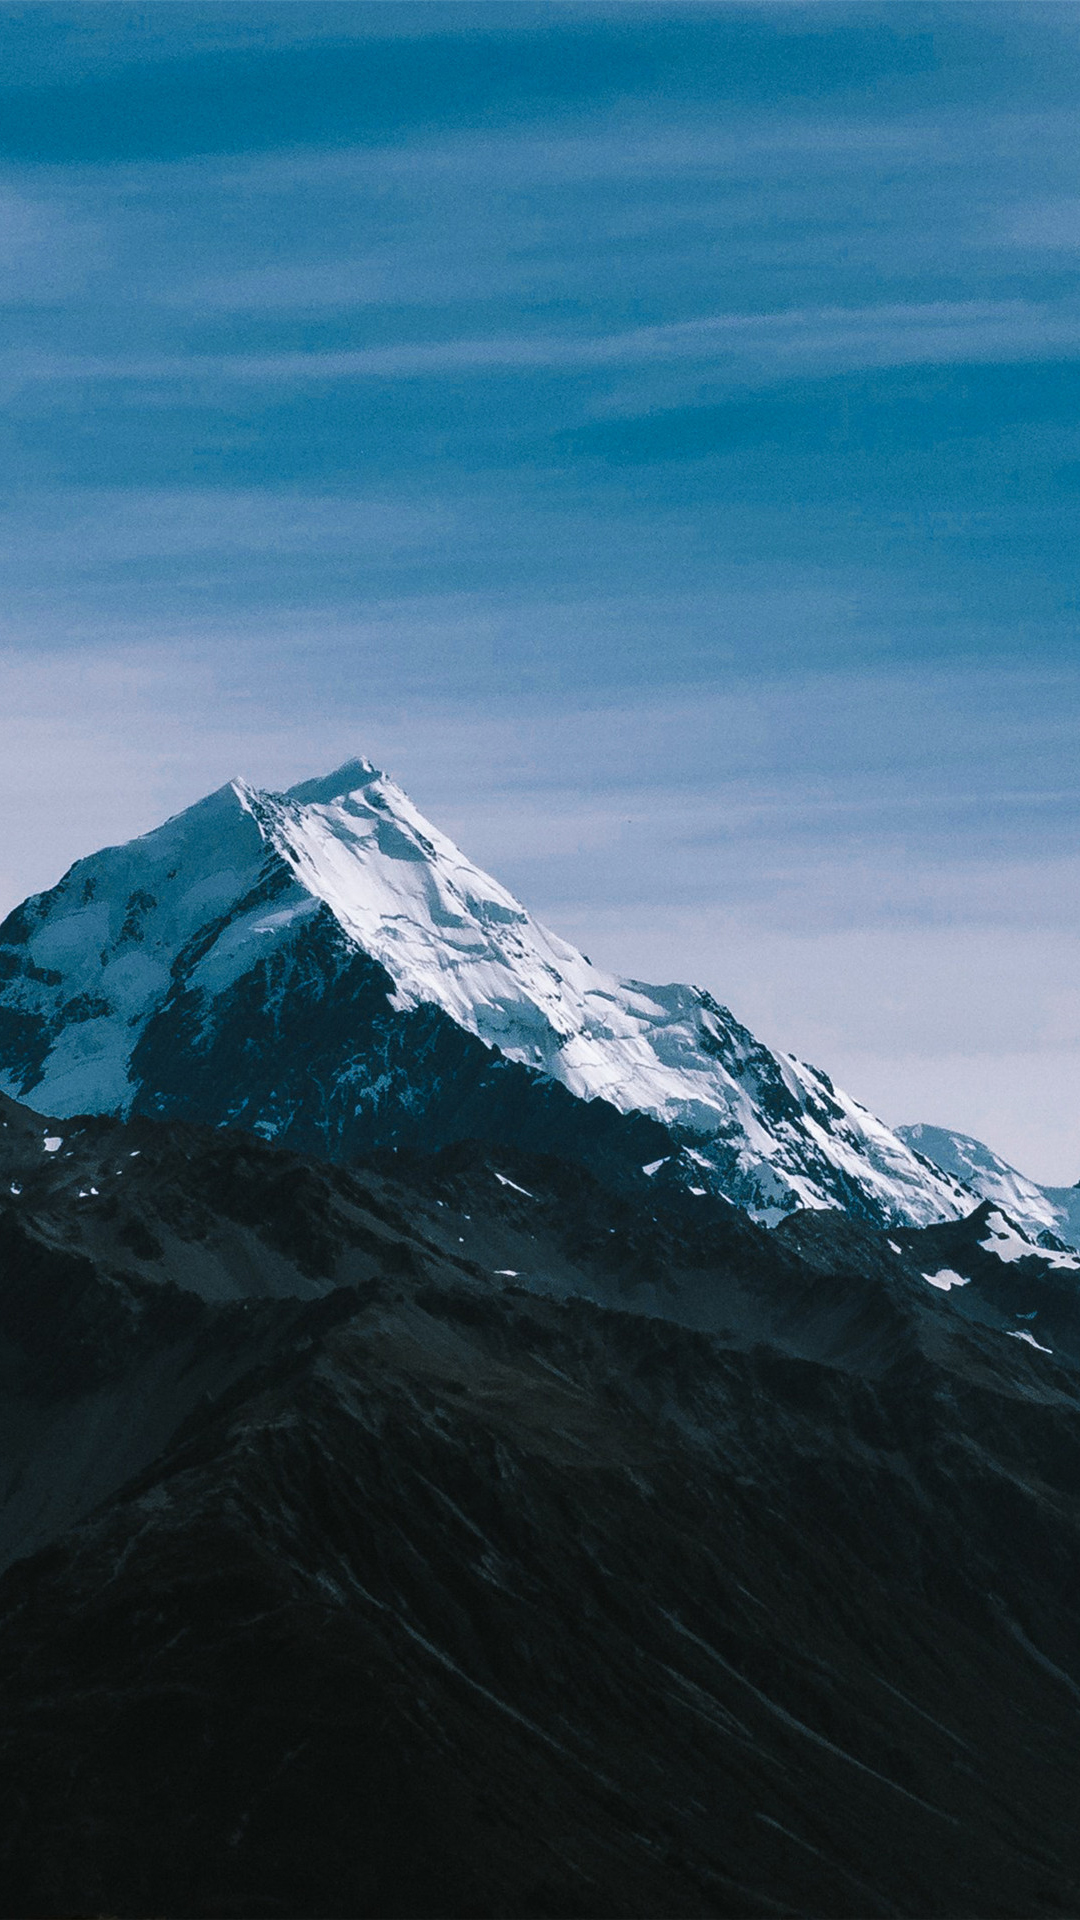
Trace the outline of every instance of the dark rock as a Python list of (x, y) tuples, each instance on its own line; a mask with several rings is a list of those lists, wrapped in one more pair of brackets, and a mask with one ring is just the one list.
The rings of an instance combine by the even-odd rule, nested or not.
[(239, 1134), (145, 1120), (55, 1122), (64, 1149), (43, 1153), (43, 1121), (8, 1102), (0, 1107), (0, 1177), (22, 1188), (0, 1215), (0, 1407), (7, 1478), (0, 1514), (10, 1564), (0, 1583), (0, 1911), (6, 1915), (371, 1916), (1062, 1915), (1080, 1906), (1074, 1775), (1080, 1695), (1080, 1373), (1003, 1335), (988, 1270), (945, 1295), (923, 1280), (929, 1257), (978, 1260), (986, 1224), (891, 1237), (837, 1214), (797, 1215), (770, 1235), (718, 1198), (614, 1187), (577, 1162), (459, 1137), (433, 1157), (387, 1146), (365, 1165), (332, 1166)]

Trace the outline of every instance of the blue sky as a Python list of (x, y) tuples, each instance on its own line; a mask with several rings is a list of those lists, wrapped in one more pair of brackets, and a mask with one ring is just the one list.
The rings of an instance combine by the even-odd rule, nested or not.
[(924, 1119), (976, 1132), (1042, 1179), (1080, 1178), (1077, 771), (1080, 508), (1080, 8), (1070, 4), (800, 5), (261, 4), (0, 6), (0, 562), (2, 573), (0, 907), (49, 882), (80, 852), (141, 830), (235, 772), (275, 785), (366, 751), (551, 923), (618, 970), (702, 980), (771, 1041), (816, 1060), (892, 1121)]

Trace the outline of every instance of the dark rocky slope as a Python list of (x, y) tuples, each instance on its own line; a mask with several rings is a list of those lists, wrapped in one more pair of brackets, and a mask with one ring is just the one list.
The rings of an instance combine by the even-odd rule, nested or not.
[[(676, 1192), (616, 1193), (570, 1163), (461, 1146), (433, 1159), (331, 1169), (235, 1135), (71, 1121), (62, 1148), (43, 1154), (43, 1122), (7, 1106), (0, 1135), (0, 1386), (6, 1432), (27, 1431), (23, 1472), (63, 1487), (0, 1582), (0, 1767), (10, 1784), (0, 1816), (0, 1902), (6, 1915), (1054, 1915), (1080, 1908), (1076, 1775), (1080, 1698), (1080, 1377), (1070, 1362), (1005, 1337), (1011, 1306), (933, 1290), (922, 1235), (890, 1241), (839, 1216), (800, 1216), (769, 1235), (720, 1201)], [(84, 1469), (64, 1480), (62, 1431), (78, 1435)]]

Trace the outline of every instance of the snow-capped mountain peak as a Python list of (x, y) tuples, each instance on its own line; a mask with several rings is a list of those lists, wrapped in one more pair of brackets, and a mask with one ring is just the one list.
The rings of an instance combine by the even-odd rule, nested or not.
[[(952, 1174), (940, 1171), (815, 1069), (765, 1048), (704, 990), (686, 985), (653, 986), (609, 975), (543, 925), (421, 815), (399, 785), (364, 759), (276, 794), (237, 780), (145, 837), (78, 862), (55, 889), (23, 904), (0, 930), (0, 1088), (60, 1116), (83, 1110), (182, 1110), (278, 1133), (331, 1109), (337, 1150), (361, 1150), (363, 1116), (420, 1098), (407, 1066), (409, 1017), (436, 1008), (454, 1027), (582, 1099), (652, 1116), (673, 1133), (670, 1176), (707, 1183), (769, 1220), (795, 1207), (849, 1206), (871, 1218), (917, 1224), (970, 1212), (972, 1195)], [(353, 956), (380, 971), (382, 1013), (347, 998), (339, 976)], [(312, 997), (336, 1012), (318, 1069), (303, 1054), (301, 1030)], [(252, 1075), (217, 1112), (206, 1111), (209, 1060), (224, 1053), (227, 1030), (230, 1077)], [(268, 1089), (266, 1049), (255, 1036), (272, 1014), (281, 1084)], [(378, 1071), (371, 1061), (372, 1019), (380, 1030)], [(182, 1081), (185, 1052), (202, 1090)]]
[(1073, 1246), (1080, 1247), (1080, 1186), (1060, 1187), (1039, 1184), (1024, 1175), (980, 1141), (954, 1130), (921, 1123), (897, 1128), (898, 1135), (921, 1154), (971, 1188), (980, 1198), (996, 1202), (1033, 1237), (1045, 1231)]
[(277, 796), (235, 781), (237, 798), (303, 888), (327, 906), (346, 933), (384, 966), (395, 980), (400, 1007), (433, 1002), (493, 1045), (516, 1024), (518, 1044), (525, 1044), (525, 1026), (535, 1031), (539, 1059), (571, 1038), (571, 1019), (560, 1003), (558, 965), (572, 967), (582, 956), (531, 921), (523, 906), (421, 816), (401, 788), (367, 761), (355, 761), (328, 777)]

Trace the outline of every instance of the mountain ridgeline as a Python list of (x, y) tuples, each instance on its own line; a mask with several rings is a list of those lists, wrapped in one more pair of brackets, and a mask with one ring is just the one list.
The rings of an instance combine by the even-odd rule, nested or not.
[[(24, 902), (0, 928), (0, 1089), (47, 1112), (146, 1114), (245, 1129), (345, 1160), (394, 1144), (425, 1152), (468, 1136), (541, 1149), (571, 1142), (587, 1163), (609, 1154), (728, 1198), (771, 1223), (802, 1207), (840, 1207), (875, 1224), (923, 1225), (971, 1211), (973, 1193), (836, 1088), (825, 1073), (764, 1047), (704, 990), (615, 979), (546, 929), (422, 817), (393, 781), (361, 761), (276, 796), (236, 781), (144, 837), (79, 861), (53, 890)], [(639, 1115), (634, 1135), (615, 1118)]]

